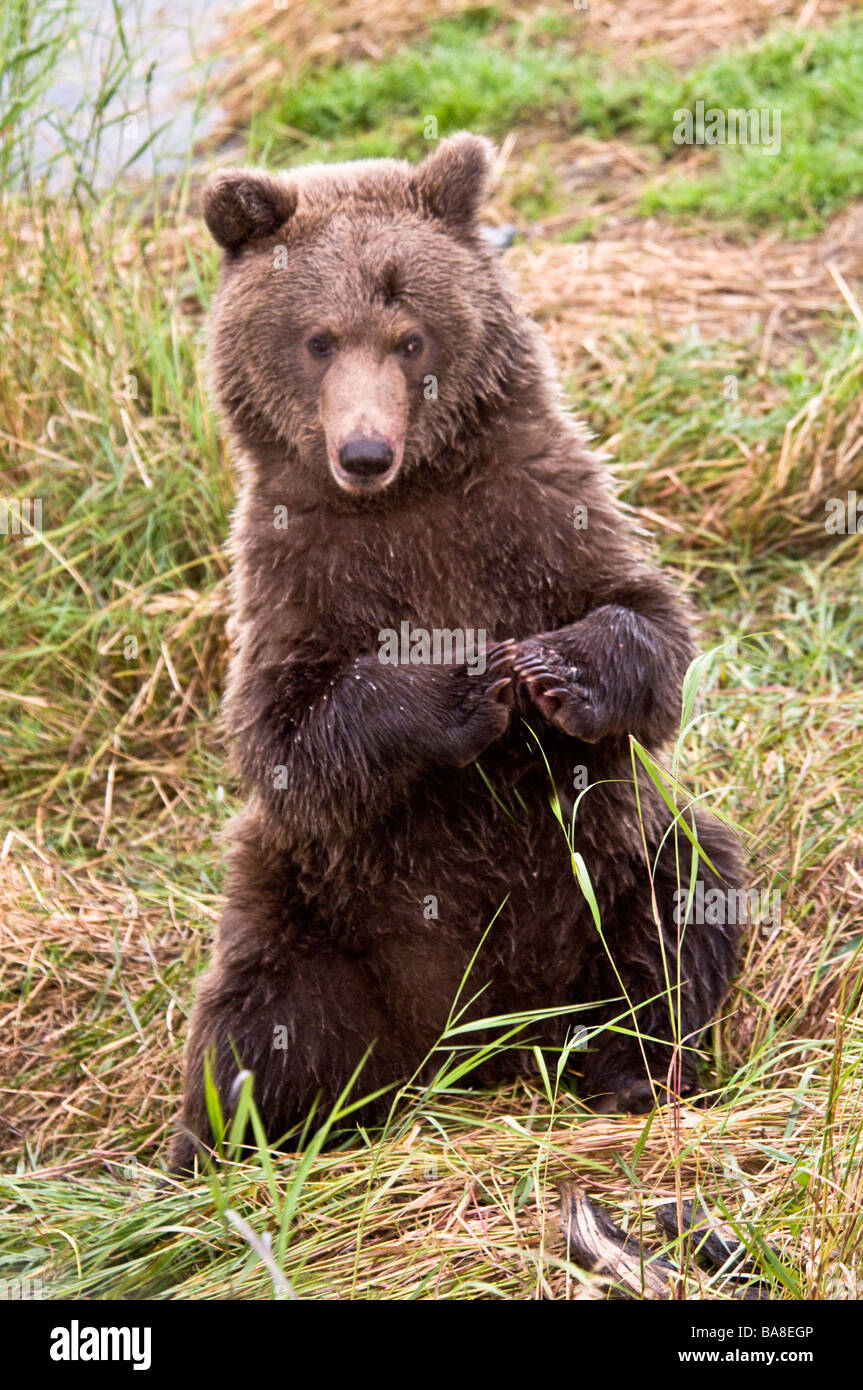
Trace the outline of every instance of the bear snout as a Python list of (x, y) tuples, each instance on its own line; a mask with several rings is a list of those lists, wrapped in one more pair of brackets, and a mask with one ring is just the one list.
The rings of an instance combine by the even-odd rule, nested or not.
[(327, 371), (321, 389), (320, 416), (326, 440), (328, 460), (333, 477), (342, 491), (366, 494), (380, 491), (388, 486), (400, 470), (403, 458), (408, 419), (407, 391), (404, 376), (398, 365), (368, 350), (342, 352)]
[(394, 453), (387, 439), (378, 435), (355, 435), (346, 440), (339, 450), (338, 456), (340, 465), (345, 472), (368, 478), (380, 475), (387, 472), (394, 462)]

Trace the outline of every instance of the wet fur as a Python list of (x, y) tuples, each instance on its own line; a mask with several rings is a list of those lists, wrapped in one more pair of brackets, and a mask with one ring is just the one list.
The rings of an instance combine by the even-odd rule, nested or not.
[[(665, 976), (632, 780), (628, 733), (655, 751), (676, 732), (683, 676), (693, 652), (687, 607), (644, 557), (633, 516), (614, 499), (603, 469), (561, 406), (546, 350), (473, 222), (489, 162), (485, 143), (467, 136), (448, 141), (420, 168), (383, 161), (287, 176), (219, 175), (204, 203), (209, 225), (226, 250), (211, 330), (212, 378), (243, 475), (233, 529), (233, 652), (225, 712), (248, 802), (231, 830), (227, 907), (191, 1022), (181, 1131), (174, 1144), (175, 1166), (189, 1167), (197, 1139), (212, 1142), (201, 1079), (208, 1050), (225, 1107), (239, 1061), (255, 1075), (255, 1097), (272, 1141), (301, 1123), (316, 1100), (325, 1114), (368, 1048), (360, 1094), (411, 1076), (441, 1032), (472, 952), (501, 903), (509, 896), (479, 955), (467, 994), (488, 986), (472, 1012), (481, 1016), (618, 998), (621, 992), (573, 875), (567, 845), (549, 807), (549, 775), (523, 720), (536, 730), (561, 793), (571, 792), (574, 766), (585, 765), (593, 786), (580, 801), (574, 839), (592, 875), (608, 945), (636, 1003), (665, 990)], [(342, 492), (327, 470), (319, 369), (303, 356), (303, 341), (323, 312), (337, 318), (343, 341), (377, 341), (407, 321), (422, 323), (440, 396), (430, 401), (406, 366), (405, 464), (385, 493), (358, 499)], [(682, 1032), (690, 1047), (715, 1014), (735, 964), (736, 929), (689, 924), (682, 949)], [(494, 646), (482, 677), (453, 666), (384, 666), (377, 660), (378, 632), (406, 620), (421, 628), (485, 629)], [(637, 1043), (605, 1033), (582, 1058), (582, 1093), (604, 1107), (650, 1105), (653, 1093)], [(679, 879), (670, 836), (653, 876), (668, 969), (675, 977), (678, 930), (671, 917)], [(714, 820), (701, 818), (700, 839), (725, 885), (740, 881), (735, 845)], [(560, 1044), (567, 1027), (620, 1014), (619, 1002), (530, 1029), (530, 1042)], [(668, 824), (667, 811), (641, 778), (642, 818), (651, 862)], [(643, 1032), (670, 1039), (667, 998), (637, 1014)], [(496, 1081), (529, 1062), (512, 1051), (486, 1067), (477, 1080)], [(651, 1076), (665, 1084), (673, 1049), (647, 1045)], [(693, 1055), (686, 1051), (678, 1080), (686, 1091), (696, 1082)], [(272, 270), (277, 245), (286, 245), (289, 271)], [(574, 506), (588, 507), (588, 529), (573, 526)], [(275, 529), (274, 508), (288, 507), (288, 528)], [(423, 915), (427, 894), (438, 898), (437, 918)], [(273, 787), (278, 766), (287, 768), (288, 790)], [(288, 1050), (273, 1048), (278, 1027), (287, 1028)], [(488, 793), (475, 758), (510, 814)]]

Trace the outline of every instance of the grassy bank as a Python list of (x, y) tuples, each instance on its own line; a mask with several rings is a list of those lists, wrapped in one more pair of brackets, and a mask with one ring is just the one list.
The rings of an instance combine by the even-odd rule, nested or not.
[[(685, 74), (658, 38), (647, 66), (622, 62), (560, 17), (488, 8), (400, 33), (379, 59), (318, 55), (288, 90), (264, 89), (243, 130), (253, 155), (270, 159), (426, 150), (422, 119), (435, 114), (441, 135), (464, 123), (510, 142), (490, 219), (516, 218), (525, 236), (506, 256), (563, 363), (567, 397), (615, 460), (623, 487), (699, 610), (705, 648), (736, 638), (738, 647), (709, 665), (700, 715), (680, 748), (684, 780), (742, 826), (755, 888), (781, 892), (781, 917), (753, 927), (743, 973), (704, 1051), (707, 1105), (635, 1120), (590, 1117), (575, 1099), (572, 1070), (484, 1095), (445, 1081), (401, 1097), (386, 1135), (354, 1135), (337, 1151), (235, 1165), (210, 1182), (175, 1185), (163, 1175), (164, 1148), (177, 1098), (185, 1017), (219, 912), (222, 870), (217, 835), (237, 801), (215, 719), (225, 663), (226, 529), (234, 484), (207, 402), (202, 372), (203, 319), (217, 264), (194, 214), (195, 173), (175, 177), (153, 197), (127, 174), (102, 191), (93, 178), (93, 134), (64, 156), (81, 172), (59, 193), (33, 174), (29, 141), (58, 37), (22, 0), (3, 42), (16, 98), (3, 132), (1, 431), (6, 499), (41, 501), (39, 535), (2, 537), (0, 936), (4, 1019), (0, 1277), (41, 1279), (46, 1297), (599, 1297), (605, 1291), (562, 1256), (554, 1184), (577, 1178), (622, 1222), (678, 1255), (652, 1228), (655, 1205), (680, 1191), (730, 1218), (776, 1297), (855, 1297), (860, 1236), (861, 1027), (861, 554), (858, 535), (826, 531), (827, 502), (863, 488), (862, 335), (857, 145), (848, 137), (863, 45), (860, 15), (812, 29), (761, 32)], [(670, 115), (702, 94), (711, 104), (782, 105), (784, 147), (763, 179), (763, 157), (744, 149), (677, 150)], [(728, 1282), (686, 1266), (690, 1297), (730, 1297)]]

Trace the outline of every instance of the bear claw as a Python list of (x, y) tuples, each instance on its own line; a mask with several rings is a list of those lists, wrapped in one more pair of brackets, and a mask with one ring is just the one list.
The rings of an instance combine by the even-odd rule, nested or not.
[(593, 692), (578, 680), (579, 673), (577, 667), (568, 668), (541, 653), (528, 652), (513, 662), (513, 672), (519, 688), (532, 706), (536, 708), (546, 721), (567, 735), (589, 742), (595, 741), (598, 736), (596, 707)]

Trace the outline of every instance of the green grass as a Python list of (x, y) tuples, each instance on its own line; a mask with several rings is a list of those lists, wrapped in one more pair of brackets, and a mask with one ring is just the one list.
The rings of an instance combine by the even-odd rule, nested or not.
[(34, 177), (34, 142), (38, 123), (33, 114), (40, 109), (55, 64), (68, 42), (71, 4), (61, 4), (37, 10), (26, 0), (9, 0), (0, 11), (0, 109), (3, 113), (3, 122), (0, 128), (0, 186), (17, 177), (29, 181)]
[(552, 109), (558, 115), (576, 110), (572, 82), (581, 67), (560, 39), (538, 44), (535, 24), (506, 25), (502, 34), (493, 29), (494, 11), (480, 11), (434, 26), (427, 42), (400, 50), (378, 62), (362, 61), (349, 65), (314, 68), (294, 83), (275, 88), (253, 120), (249, 134), (251, 148), (277, 159), (290, 152), (291, 156), (341, 158), (396, 156), (418, 158), (428, 151), (429, 129), (444, 134), (463, 127), (494, 134)]
[[(617, 332), (603, 355), (611, 370), (602, 372), (590, 361), (567, 382), (569, 393), (592, 430), (612, 448), (629, 500), (636, 504), (672, 510), (686, 522), (688, 548), (700, 564), (705, 546), (713, 550), (732, 542), (737, 559), (788, 546), (800, 552), (823, 549), (832, 543), (825, 529), (825, 500), (863, 487), (863, 459), (857, 454), (847, 469), (840, 460), (840, 439), (863, 393), (863, 333), (836, 319), (787, 362), (762, 370), (758, 361), (759, 341), (747, 344), (716, 338), (702, 342), (692, 335), (672, 343), (657, 342), (644, 328)], [(820, 486), (809, 493), (814, 451), (824, 455)], [(786, 478), (780, 487), (776, 482), (783, 445), (788, 444)], [(815, 426), (804, 433), (799, 427), (801, 415)]]
[(678, 176), (646, 192), (644, 210), (693, 213), (728, 224), (744, 221), (756, 226), (772, 224), (794, 235), (810, 234), (863, 189), (863, 139), (860, 94), (863, 84), (863, 19), (856, 13), (813, 35), (781, 30), (748, 51), (726, 54), (688, 74), (682, 82), (646, 90), (640, 101), (635, 134), (671, 152), (670, 114), (679, 108), (693, 109), (699, 97), (708, 108), (778, 111), (781, 118), (781, 153), (768, 156), (755, 147), (717, 147), (716, 167), (695, 177)]
[[(659, 182), (647, 180), (641, 209), (702, 216), (727, 226), (774, 226), (794, 235), (811, 234), (863, 187), (863, 151), (859, 94), (863, 85), (863, 19), (853, 14), (816, 33), (778, 29), (750, 48), (723, 54), (681, 76), (654, 56), (626, 74), (616, 69), (613, 56), (580, 51), (570, 34), (546, 29), (539, 43), (535, 23), (494, 25), (492, 11), (436, 25), (428, 39), (377, 61), (314, 68), (268, 93), (250, 126), (252, 152), (277, 164), (318, 159), (394, 155), (416, 158), (428, 151), (429, 128), (442, 135), (467, 127), (496, 137), (521, 124), (555, 124), (562, 135), (583, 133), (600, 138), (626, 137), (668, 161), (692, 153), (692, 147), (674, 145), (675, 112), (702, 100), (706, 108), (779, 110), (781, 122), (781, 151), (771, 157), (756, 147), (728, 145), (705, 147), (710, 166), (693, 175), (675, 174)], [(518, 207), (526, 218), (536, 218), (558, 205), (541, 192), (537, 201), (526, 195)]]
[[(67, 750), (75, 735), (64, 701), (90, 713), (58, 790), (70, 808), (86, 789), (93, 766), (120, 728), (124, 735), (124, 761), (137, 756), (135, 720), (123, 719), (130, 697), (162, 656), (156, 684), (165, 693), (198, 685), (204, 713), (212, 713), (212, 694), (199, 668), (212, 645), (206, 633), (212, 615), (191, 613), (227, 569), (221, 554), (232, 485), (204, 399), (201, 340), (194, 319), (179, 329), (178, 300), (212, 277), (214, 257), (189, 249), (171, 275), (151, 255), (163, 236), (162, 219), (130, 236), (125, 212), (118, 207), (115, 219), (70, 227), (48, 210), (30, 229), (36, 245), (23, 255), (14, 246), (16, 227), (9, 225), (5, 289), (15, 314), (6, 321), (0, 378), (5, 438), (17, 476), (13, 491), (40, 500), (47, 546), (18, 543), (15, 560), (0, 577), (0, 611), (7, 635), (0, 658), (0, 686), (24, 696), (5, 735), (6, 748), (23, 751), (26, 760), (6, 762), (12, 792), (28, 787), (29, 810), (67, 762)], [(75, 833), (71, 822), (57, 821), (51, 829), (65, 844)], [(50, 709), (25, 704), (26, 696), (50, 690)], [(165, 758), (177, 736), (168, 716), (162, 745)], [(40, 273), (33, 275), (34, 250)]]
[[(616, 457), (624, 495), (641, 509), (668, 563), (697, 604), (706, 646), (739, 638), (738, 654), (717, 653), (705, 672), (703, 697), (680, 751), (683, 780), (741, 824), (752, 852), (752, 884), (782, 891), (783, 928), (753, 930), (739, 983), (705, 1050), (712, 1106), (675, 1128), (666, 1116), (589, 1121), (551, 1054), (543, 1076), (490, 1093), (467, 1093), (450, 1067), (429, 1088), (406, 1087), (385, 1134), (347, 1133), (333, 1152), (272, 1157), (260, 1149), (207, 1180), (177, 1184), (163, 1174), (164, 1150), (177, 1099), (183, 1024), (221, 902), (220, 830), (237, 800), (215, 719), (225, 671), (226, 533), (233, 481), (203, 389), (203, 310), (213, 290), (217, 259), (189, 211), (189, 183), (182, 179), (141, 208), (140, 189), (93, 193), (93, 148), (70, 149), (75, 197), (55, 197), (26, 172), (30, 136), (58, 35), (21, 1), (7, 12), (7, 80), (16, 104), (0, 141), (8, 185), (0, 225), (0, 442), (8, 459), (4, 496), (43, 500), (42, 540), (3, 539), (0, 806), (5, 1096), (13, 1093), (14, 1124), (0, 1130), (0, 1279), (41, 1278), (46, 1298), (281, 1298), (277, 1285), (309, 1298), (560, 1298), (589, 1279), (539, 1236), (554, 1227), (554, 1184), (564, 1175), (602, 1191), (613, 1215), (673, 1255), (681, 1253), (650, 1231), (656, 1203), (680, 1191), (729, 1216), (757, 1259), (768, 1241), (780, 1255), (763, 1273), (775, 1298), (854, 1296), (862, 1224), (859, 1179), (863, 1061), (860, 1003), (863, 683), (860, 539), (825, 536), (823, 498), (863, 483), (863, 451), (854, 451), (863, 374), (863, 344), (843, 305), (798, 358), (759, 375), (758, 346), (719, 340), (667, 342), (637, 323), (602, 332), (603, 369), (586, 353), (566, 384), (568, 397)], [(420, 115), (501, 133), (536, 114), (567, 132), (633, 133), (670, 158), (668, 114), (685, 94), (771, 92), (787, 113), (817, 110), (819, 73), (854, 73), (860, 30), (850, 22), (815, 36), (779, 37), (684, 78), (613, 75), (602, 56), (573, 53), (559, 19), (542, 21), (535, 59), (516, 28), (491, 10), (434, 31), (429, 48), (311, 75), (259, 115), (253, 136), (281, 156), (297, 150), (284, 125), (309, 121), (313, 153), (424, 151)], [(800, 124), (815, 163), (849, 126), (841, 98), (824, 120)], [(744, 166), (732, 150), (720, 152), (730, 215)], [(688, 1296), (725, 1298), (727, 1286), (689, 1269)], [(531, 216), (556, 203), (552, 140), (546, 174)], [(737, 402), (722, 394), (729, 373), (738, 380)], [(568, 234), (603, 236), (602, 220)], [(822, 460), (821, 484), (810, 493), (814, 458)], [(787, 217), (771, 191), (767, 217)]]
[[(131, 89), (134, 60), (138, 46), (137, 10), (115, 4), (110, 15), (102, 16), (98, 31), (107, 41), (99, 46), (97, 62), (93, 60), (93, 15), (82, 23), (77, 0), (46, 0), (38, 6), (30, 0), (5, 0), (0, 16), (0, 185), (26, 189), (37, 197), (39, 189), (62, 187), (69, 203), (79, 210), (99, 196), (106, 148), (126, 115), (125, 103)], [(135, 160), (153, 145), (161, 131), (157, 128), (124, 146), (125, 159), (114, 176), (119, 181)], [(88, 72), (89, 88), (75, 92), (75, 63), (64, 70), (60, 65), (74, 53), (78, 54), (80, 72)], [(61, 93), (51, 89), (59, 71), (63, 76)], [(137, 91), (132, 105), (140, 105), (141, 94)]]

